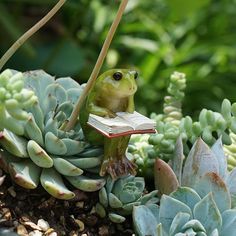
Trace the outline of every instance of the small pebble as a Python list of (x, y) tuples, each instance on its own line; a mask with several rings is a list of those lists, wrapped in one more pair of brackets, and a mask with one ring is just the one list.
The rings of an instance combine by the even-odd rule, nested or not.
[(30, 231), (29, 236), (42, 236), (43, 234), (43, 233), (37, 230), (35, 230), (31, 232)]
[(84, 230), (85, 226), (84, 227), (84, 222), (80, 221), (82, 220), (75, 219), (76, 224), (79, 226), (79, 232), (82, 232)]
[(11, 196), (15, 198), (16, 197), (16, 193), (13, 186), (12, 186), (8, 188), (8, 192), (9, 192)]
[(17, 234), (21, 236), (28, 236), (28, 232), (24, 225), (18, 225), (17, 228)]
[(43, 231), (47, 231), (50, 227), (48, 222), (43, 219), (39, 219), (37, 223), (37, 224), (42, 230)]
[(57, 233), (55, 232), (53, 232), (48, 235), (49, 236), (57, 236)]
[(85, 207), (84, 206), (84, 202), (82, 201), (76, 203), (76, 207), (81, 208)]

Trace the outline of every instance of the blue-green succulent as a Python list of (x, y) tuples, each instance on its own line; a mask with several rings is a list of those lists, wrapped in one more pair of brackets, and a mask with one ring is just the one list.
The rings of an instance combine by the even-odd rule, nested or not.
[(145, 182), (143, 177), (130, 176), (132, 175), (120, 178), (118, 180), (114, 180), (110, 177), (108, 177), (106, 185), (99, 191), (99, 203), (97, 203), (96, 208), (97, 213), (102, 217), (104, 217), (108, 214), (109, 219), (115, 223), (121, 223), (126, 220), (125, 216), (132, 214), (133, 206), (148, 204), (154, 203), (158, 201), (157, 195), (157, 191), (153, 191), (145, 195)]
[[(82, 131), (78, 122), (72, 130), (68, 131), (63, 131), (70, 117), (75, 104), (82, 91), (82, 86), (70, 78), (60, 78), (56, 80), (51, 76), (44, 72), (39, 70), (20, 74), (23, 82), (19, 90), (13, 90), (13, 97), (18, 98), (18, 95), (28, 90), (30, 106), (19, 106), (26, 119), (23, 121), (13, 120), (9, 120), (7, 125), (1, 121), (2, 129), (0, 133), (0, 144), (2, 148), (0, 154), (0, 165), (5, 171), (9, 172), (13, 180), (22, 187), (32, 189), (37, 187), (39, 183), (52, 195), (57, 198), (64, 199), (69, 199), (74, 197), (74, 193), (65, 186), (62, 176), (68, 180), (75, 187), (84, 191), (96, 191), (103, 187), (105, 183), (105, 179), (99, 177), (98, 173), (103, 154), (103, 150), (97, 147), (93, 147), (84, 141)], [(19, 123), (23, 129), (23, 133), (10, 128), (11, 126), (15, 126)], [(4, 104), (8, 104), (10, 99), (6, 99)], [(13, 77), (20, 76), (17, 72)], [(10, 106), (6, 106), (8, 112)]]

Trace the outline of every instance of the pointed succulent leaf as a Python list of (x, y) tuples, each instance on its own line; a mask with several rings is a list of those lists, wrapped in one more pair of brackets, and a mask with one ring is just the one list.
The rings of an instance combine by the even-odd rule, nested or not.
[(160, 159), (156, 159), (154, 166), (154, 177), (155, 187), (159, 192), (160, 197), (163, 194), (167, 194), (167, 195), (174, 191), (178, 188), (179, 184), (175, 174), (169, 165), (164, 161)]
[(153, 203), (157, 203), (159, 200), (159, 198), (157, 198), (158, 190), (155, 190), (151, 192), (142, 196), (139, 200), (140, 201), (142, 205)]
[(105, 187), (104, 187), (100, 189), (99, 194), (99, 201), (104, 207), (108, 207), (108, 198), (107, 193)]
[(94, 157), (101, 156), (103, 153), (103, 149), (101, 148), (90, 148), (86, 149), (81, 153), (77, 156), (81, 158), (85, 157), (83, 158), (88, 157)]
[(7, 174), (8, 172), (8, 167), (9, 163), (14, 162), (19, 162), (21, 159), (17, 157), (10, 154), (10, 153), (3, 149), (0, 149), (0, 168), (4, 170)]
[(113, 208), (120, 208), (124, 205), (123, 204), (113, 193), (109, 193), (108, 197), (109, 203), (109, 205)]
[(94, 157), (88, 158), (90, 157), (84, 158), (80, 158), (74, 157), (66, 158), (66, 160), (67, 160), (76, 166), (82, 169), (88, 169), (96, 167), (100, 165), (102, 161), (102, 157), (101, 156), (99, 157)]
[(75, 187), (83, 191), (88, 192), (92, 192), (100, 190), (105, 184), (106, 182), (104, 178), (94, 178), (94, 179), (84, 176), (77, 176), (69, 177), (71, 176), (66, 176), (66, 179)]
[(72, 88), (81, 88), (80, 84), (76, 82), (76, 81), (69, 77), (64, 77), (57, 79), (56, 82), (57, 83), (61, 85), (66, 91)]
[(46, 191), (50, 194), (56, 198), (66, 200), (74, 198), (75, 194), (66, 188), (61, 177), (58, 173), (57, 171), (56, 171), (52, 168), (46, 168), (42, 170), (42, 171), (40, 179), (41, 184)]
[(234, 193), (232, 194), (236, 194), (236, 168), (234, 168), (229, 174), (227, 180), (226, 178), (227, 187), (228, 187), (231, 194)]
[(106, 216), (106, 212), (104, 206), (102, 204), (98, 203), (97, 203), (95, 207), (96, 213), (102, 218), (104, 218)]
[(45, 146), (47, 151), (52, 154), (57, 155), (64, 155), (67, 151), (66, 145), (65, 145), (63, 141), (56, 136), (51, 132), (48, 132), (45, 136)]
[(211, 232), (210, 236), (220, 236), (219, 233), (220, 232), (216, 229), (214, 229), (212, 233)]
[(214, 144), (211, 149), (215, 155), (219, 164), (219, 174), (220, 176), (223, 180), (227, 178), (227, 159), (224, 153), (222, 141), (222, 140), (221, 136)]
[(61, 111), (65, 114), (67, 118), (69, 118), (73, 110), (73, 106), (71, 102), (69, 101), (67, 101), (58, 106), (57, 110), (60, 111)]
[(83, 172), (83, 170), (75, 166), (66, 160), (62, 158), (56, 157), (58, 158), (53, 158), (53, 163), (56, 170), (63, 175), (70, 176), (77, 176), (82, 174)]
[(152, 212), (148, 207), (144, 205), (139, 205), (141, 206), (135, 206), (133, 209), (133, 215), (132, 215), (134, 227), (136, 234), (140, 236), (144, 236), (149, 235), (156, 236), (158, 235), (157, 232), (156, 228), (158, 223), (155, 217)]
[(123, 223), (126, 219), (126, 218), (122, 216), (115, 213), (109, 213), (108, 216), (110, 220), (114, 223)]
[(169, 234), (170, 236), (174, 236), (179, 232), (181, 232), (183, 226), (189, 221), (190, 217), (191, 216), (187, 213), (179, 212), (174, 218), (172, 222), (170, 227)]
[(195, 205), (201, 200), (200, 196), (198, 194), (194, 189), (187, 187), (179, 187), (176, 191), (170, 194), (170, 198), (171, 197), (177, 200), (178, 200), (183, 203), (190, 207), (191, 210), (193, 210)]
[(76, 103), (78, 100), (83, 90), (81, 88), (77, 89), (78, 88), (73, 88), (68, 90), (67, 91), (68, 99), (72, 104), (76, 104)]
[(67, 138), (63, 138), (65, 139), (61, 139), (62, 141), (65, 145), (67, 149), (67, 151), (65, 155), (68, 156), (77, 154), (83, 151), (86, 145), (86, 143), (84, 142), (71, 139)]
[(220, 231), (220, 235), (234, 236), (235, 235), (236, 223), (236, 209), (230, 209), (222, 213), (222, 218), (223, 222), (222, 227)]
[(47, 120), (47, 114), (51, 114), (49, 113), (55, 111), (55, 110), (57, 106), (58, 105), (57, 100), (55, 97), (50, 94), (44, 96), (47, 96), (45, 97), (43, 102), (41, 103), (43, 104), (41, 104), (44, 109), (43, 110), (44, 113), (46, 118), (44, 119)]
[(192, 148), (186, 160), (183, 170), (182, 181), (182, 185), (191, 187), (203, 176), (208, 172), (212, 172), (219, 173), (219, 165), (217, 159), (213, 153), (207, 145), (204, 143), (200, 137), (195, 143)]
[(58, 136), (58, 121), (55, 119), (51, 117), (47, 120), (47, 121), (45, 125), (44, 132), (45, 135), (49, 132), (53, 133), (54, 135)]
[(25, 158), (29, 157), (28, 156), (27, 149), (27, 140), (22, 137), (16, 135), (10, 131), (4, 129), (4, 131), (0, 132), (0, 143), (2, 146), (4, 148), (10, 153), (18, 157)]
[(202, 232), (206, 233), (204, 226), (197, 220), (193, 219), (194, 220), (191, 220), (187, 222), (182, 226), (182, 230), (184, 231), (188, 229), (191, 229), (195, 231), (196, 232)]
[(105, 187), (108, 195), (110, 192), (111, 192), (116, 181), (114, 180), (109, 176), (108, 176), (106, 180), (106, 186)]
[[(157, 222), (160, 222), (159, 218), (159, 214), (160, 206), (156, 204), (149, 204), (145, 206), (149, 207), (148, 208), (152, 213), (156, 219)], [(143, 205), (142, 203), (141, 205)]]
[(213, 230), (217, 228), (218, 230), (221, 228), (222, 224), (222, 218), (219, 210), (213, 198), (213, 197), (212, 193), (207, 194), (202, 200), (195, 205), (193, 213), (194, 214), (194, 218), (200, 221), (203, 225), (205, 229), (207, 234), (210, 234)]
[(198, 193), (201, 197), (207, 196), (206, 195), (210, 192), (212, 192), (212, 194), (219, 210), (222, 212), (231, 208), (231, 200), (229, 191), (224, 181), (215, 173), (210, 172), (212, 173), (207, 173), (200, 179), (198, 183), (196, 183), (194, 188)]
[(174, 155), (171, 164), (172, 169), (174, 172), (176, 176), (179, 183), (180, 185), (181, 183), (182, 169), (184, 157), (183, 150), (183, 145), (181, 136), (179, 136), (176, 142), (175, 146)]
[(29, 138), (30, 139), (31, 139), (38, 143), (39, 145), (44, 146), (44, 143), (42, 133), (40, 129), (37, 125), (33, 116), (31, 115), (30, 115), (25, 125), (25, 127), (26, 133)]
[(28, 160), (24, 160), (26, 161), (18, 162), (13, 162), (9, 164), (9, 172), (11, 176), (12, 179), (19, 185), (25, 188), (30, 189), (34, 189), (38, 186), (40, 174), (40, 168), (30, 161)]
[(186, 213), (188, 213), (191, 217), (192, 219), (192, 212), (190, 208), (185, 204), (180, 201), (166, 195), (162, 195), (162, 197), (160, 201), (160, 221), (162, 224), (164, 233), (165, 232), (169, 232), (170, 227), (173, 220), (177, 213), (181, 212)]
[(46, 91), (46, 95), (48, 96), (52, 96), (56, 98), (57, 102), (57, 104), (61, 104), (66, 101), (67, 101), (67, 94), (64, 88), (58, 84), (57, 83), (53, 83), (47, 87)]
[(27, 145), (27, 150), (31, 159), (34, 163), (40, 167), (47, 168), (49, 168), (53, 166), (53, 161), (51, 157), (46, 153), (44, 149), (39, 146), (34, 140), (30, 140)]

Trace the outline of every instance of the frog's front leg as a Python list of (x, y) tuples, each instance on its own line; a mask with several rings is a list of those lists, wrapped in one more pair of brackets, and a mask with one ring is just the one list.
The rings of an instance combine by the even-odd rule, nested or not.
[(127, 159), (126, 154), (126, 150), (129, 142), (130, 136), (129, 134), (128, 136), (124, 136), (113, 138), (104, 138), (104, 157), (100, 172), (100, 175), (103, 176), (107, 173), (109, 173), (113, 179), (116, 179), (122, 176), (129, 175), (127, 174), (136, 175), (136, 166), (134, 163)]

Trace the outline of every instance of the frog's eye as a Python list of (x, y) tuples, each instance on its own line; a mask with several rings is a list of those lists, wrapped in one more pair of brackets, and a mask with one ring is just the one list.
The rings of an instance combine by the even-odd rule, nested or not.
[(113, 74), (113, 78), (118, 81), (122, 79), (123, 76), (121, 72), (116, 72)]
[(134, 77), (134, 79), (137, 79), (139, 75), (138, 72), (135, 72)]

